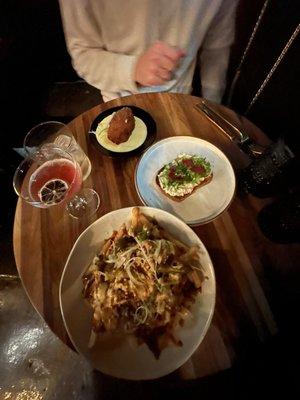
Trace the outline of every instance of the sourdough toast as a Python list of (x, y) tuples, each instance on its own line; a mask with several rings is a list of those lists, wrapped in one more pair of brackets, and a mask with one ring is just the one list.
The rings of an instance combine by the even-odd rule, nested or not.
[[(210, 169), (206, 176), (202, 177), (200, 182), (193, 187), (192, 191), (189, 191), (191, 192), (180, 195), (173, 194), (175, 195), (173, 195), (167, 192), (161, 184), (159, 177), (159, 175), (170, 163), (164, 166), (157, 172), (155, 180), (158, 187), (163, 194), (170, 199), (177, 202), (181, 202), (190, 196), (196, 191), (200, 188), (210, 183), (213, 177), (213, 173)], [(184, 182), (180, 187), (184, 188)], [(178, 157), (177, 158), (172, 161), (177, 161)], [(176, 181), (176, 176), (175, 179)]]
[(163, 194), (170, 199), (176, 201), (176, 202), (180, 202), (184, 200), (190, 196), (201, 187), (205, 186), (206, 184), (210, 183), (213, 177), (213, 174), (211, 173), (212, 174), (207, 177), (201, 182), (196, 186), (193, 188), (192, 192), (186, 194), (182, 196), (172, 196), (164, 191), (164, 190), (160, 185), (158, 177), (158, 175), (157, 173), (156, 179), (156, 183)]

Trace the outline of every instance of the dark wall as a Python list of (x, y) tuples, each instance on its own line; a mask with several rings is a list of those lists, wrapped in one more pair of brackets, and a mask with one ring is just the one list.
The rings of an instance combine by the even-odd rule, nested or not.
[(1, 70), (0, 79), (2, 124), (0, 133), (9, 138), (10, 144), (15, 146), (20, 145), (20, 141), (24, 134), (31, 126), (40, 121), (42, 117), (44, 99), (50, 86), (56, 81), (71, 80), (78, 78), (71, 66), (70, 60), (65, 45), (58, 4), (56, 0), (7, 0), (0, 3), (0, 62)]
[(0, 127), (0, 188), (2, 195), (0, 217), (0, 245), (1, 261), (6, 265), (13, 265), (12, 255), (12, 230), (15, 205), (17, 198), (12, 185), (14, 171), (22, 158), (11, 148), (22, 146), (24, 135), (33, 125), (45, 120), (43, 108), (50, 87), (56, 81), (70, 81), (79, 79), (72, 68), (69, 56), (66, 50), (60, 17), (58, 4), (56, 0), (0, 0), (0, 114), (1, 118)]
[[(243, 66), (230, 106), (243, 114), (246, 110), (256, 92), (297, 26), (300, 22), (300, 0), (271, 0), (269, 4), (255, 39)], [(264, 130), (271, 138), (275, 139), (282, 136), (295, 152), (299, 152), (298, 140), (299, 132), (299, 105), (300, 81), (299, 77), (300, 65), (300, 34), (299, 34), (261, 95), (247, 116), (251, 120)], [(241, 0), (238, 9), (236, 42), (232, 50), (232, 57), (229, 75), (230, 80), (239, 61), (256, 20), (264, 1), (260, 0)]]

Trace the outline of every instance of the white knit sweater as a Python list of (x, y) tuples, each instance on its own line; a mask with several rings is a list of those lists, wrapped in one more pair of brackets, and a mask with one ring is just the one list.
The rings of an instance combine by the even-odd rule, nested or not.
[[(230, 46), (234, 38), (234, 22), (237, 0), (60, 0), (60, 6), (67, 46), (72, 59), (73, 65), (78, 74), (89, 83), (101, 90), (104, 100), (108, 100), (134, 93), (165, 91), (190, 93), (193, 75), (198, 54), (200, 54), (201, 82), (203, 96), (213, 101), (220, 101), (225, 87), (225, 80), (228, 63)], [(185, 50), (186, 54), (175, 74), (173, 79), (162, 86), (148, 87), (139, 87), (133, 79), (134, 70), (137, 59), (151, 44), (159, 40)]]

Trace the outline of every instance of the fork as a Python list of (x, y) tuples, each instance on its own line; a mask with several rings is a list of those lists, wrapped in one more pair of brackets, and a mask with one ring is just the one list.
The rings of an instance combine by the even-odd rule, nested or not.
[(225, 117), (208, 105), (208, 104), (205, 100), (201, 100), (201, 102), (194, 105), (194, 107), (199, 111), (203, 112), (207, 118), (211, 120), (231, 141), (237, 143), (240, 148), (252, 157), (258, 157), (264, 153), (266, 149), (265, 147), (254, 142), (246, 133), (242, 131), (236, 126), (229, 121)]

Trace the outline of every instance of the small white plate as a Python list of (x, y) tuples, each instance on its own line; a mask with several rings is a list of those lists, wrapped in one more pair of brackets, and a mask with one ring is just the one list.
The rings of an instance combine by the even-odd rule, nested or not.
[(146, 207), (139, 207), (144, 214), (155, 218), (160, 225), (174, 236), (188, 245), (198, 245), (200, 252), (200, 262), (208, 279), (204, 281), (202, 293), (197, 297), (191, 311), (191, 315), (186, 321), (184, 325), (176, 330), (176, 335), (183, 343), (182, 347), (170, 346), (163, 350), (157, 361), (153, 354), (145, 344), (138, 346), (134, 340), (98, 340), (92, 349), (88, 347), (91, 328), (92, 309), (82, 295), (82, 276), (94, 257), (101, 247), (105, 239), (110, 236), (113, 230), (117, 230), (123, 222), (128, 222), (131, 218), (132, 208), (125, 208), (113, 211), (103, 216), (88, 227), (79, 237), (72, 248), (64, 269), (60, 284), (60, 305), (66, 329), (73, 344), (77, 351), (88, 359), (93, 367), (106, 374), (125, 379), (137, 380), (154, 379), (170, 373), (181, 366), (195, 351), (203, 339), (209, 327), (214, 311), (216, 290), (214, 270), (208, 253), (204, 245), (192, 229), (187, 226), (184, 222), (163, 210)]
[[(141, 200), (145, 205), (163, 209), (179, 217), (189, 225), (194, 226), (204, 224), (210, 222), (218, 216), (228, 207), (232, 200), (235, 192), (235, 175), (230, 162), (223, 152), (212, 144), (204, 140), (198, 138), (186, 136), (175, 136), (160, 141), (151, 146), (143, 155), (140, 159), (136, 169), (135, 178), (135, 186)], [(182, 153), (204, 157), (211, 163), (213, 174), (212, 181), (208, 184), (197, 190), (191, 195), (181, 202), (174, 201), (163, 194), (156, 182), (156, 176), (159, 170)]]

